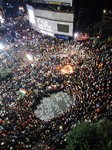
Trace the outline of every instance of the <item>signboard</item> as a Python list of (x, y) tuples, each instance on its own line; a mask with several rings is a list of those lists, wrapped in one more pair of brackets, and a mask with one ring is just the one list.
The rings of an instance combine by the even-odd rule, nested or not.
[(73, 37), (73, 20), (74, 16), (73, 13), (69, 13), (57, 12), (50, 11), (38, 9), (36, 9), (29, 5), (27, 5), (28, 14), (29, 22), (30, 22), (32, 27), (39, 32), (44, 33), (44, 34), (52, 36), (57, 35), (62, 35), (66, 36)]
[(72, 6), (72, 0), (33, 0), (33, 2), (38, 3), (43, 3), (50, 4), (59, 5), (63, 5)]
[[(55, 35), (53, 34), (58, 34), (62, 35), (71, 36), (72, 38), (73, 34), (73, 23), (65, 22), (61, 22), (47, 19), (36, 17), (36, 28), (38, 31), (39, 32), (47, 34), (49, 33), (49, 36), (51, 34)], [(59, 30), (59, 26), (60, 24), (61, 28)]]
[(71, 96), (69, 95), (65, 92), (59, 92), (55, 94), (53, 94), (49, 97), (47, 97), (41, 100), (41, 104), (37, 106), (37, 108), (34, 112), (37, 118), (40, 118), (42, 120), (47, 121), (55, 117), (69, 109), (72, 104), (73, 101)]

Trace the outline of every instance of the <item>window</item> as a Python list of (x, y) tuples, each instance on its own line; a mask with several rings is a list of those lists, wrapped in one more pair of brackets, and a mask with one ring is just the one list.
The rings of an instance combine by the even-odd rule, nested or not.
[(69, 25), (67, 25), (57, 24), (57, 28), (59, 32), (62, 32), (69, 33)]

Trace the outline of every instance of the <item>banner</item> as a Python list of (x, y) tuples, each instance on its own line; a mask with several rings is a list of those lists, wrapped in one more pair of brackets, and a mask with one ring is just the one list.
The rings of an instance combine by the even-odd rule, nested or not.
[(73, 98), (65, 92), (59, 92), (55, 94), (53, 94), (49, 97), (44, 98), (41, 100), (41, 104), (37, 106), (37, 108), (34, 112), (37, 118), (40, 118), (42, 120), (47, 121), (59, 115), (60, 114), (61, 114), (66, 111), (71, 107), (73, 102)]

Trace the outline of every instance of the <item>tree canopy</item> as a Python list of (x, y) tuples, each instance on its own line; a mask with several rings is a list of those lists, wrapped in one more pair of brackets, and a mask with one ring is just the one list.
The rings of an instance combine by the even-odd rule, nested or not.
[(106, 118), (99, 120), (100, 121), (94, 123), (88, 122), (84, 122), (80, 124), (76, 125), (76, 127), (72, 128), (68, 135), (67, 140), (67, 150), (111, 150), (112, 146), (112, 121), (108, 120)]
[(3, 68), (5, 69), (0, 70), (0, 78), (2, 78), (12, 73), (12, 70), (9, 68)]

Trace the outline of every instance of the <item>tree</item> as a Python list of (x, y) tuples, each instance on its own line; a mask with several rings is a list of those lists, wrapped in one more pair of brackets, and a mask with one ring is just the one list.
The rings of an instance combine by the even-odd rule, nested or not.
[(77, 125), (76, 127), (71, 129), (72, 130), (68, 133), (67, 140), (67, 150), (110, 150), (112, 147), (112, 123), (111, 121), (104, 118), (104, 119), (101, 120), (95, 123), (85, 122), (82, 123)]
[(0, 70), (0, 78), (2, 78), (6, 76), (7, 76), (12, 73), (12, 70), (9, 68), (4, 68)]

